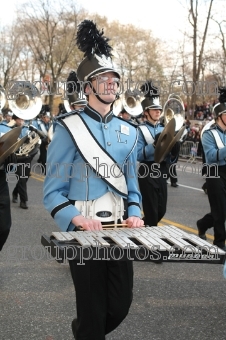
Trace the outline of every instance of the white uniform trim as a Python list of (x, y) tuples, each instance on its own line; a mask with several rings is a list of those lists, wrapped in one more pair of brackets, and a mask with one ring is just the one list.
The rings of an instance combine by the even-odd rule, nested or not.
[(147, 127), (148, 126), (142, 125), (140, 126), (139, 127), (139, 128), (142, 132), (145, 140), (147, 144), (152, 144), (154, 143), (154, 139), (151, 133)]
[[(115, 188), (120, 194), (127, 196), (128, 192), (125, 178), (124, 174), (120, 171), (119, 177), (112, 176), (111, 172), (115, 173), (114, 170), (117, 166), (116, 162), (110, 157), (108, 155), (101, 147), (87, 128), (80, 115), (72, 115), (63, 120), (63, 124), (65, 124), (67, 128), (70, 132), (77, 146), (79, 151), (83, 157), (100, 176), (102, 176), (105, 181), (109, 183), (111, 187)], [(109, 177), (104, 177), (105, 175), (103, 167), (99, 167), (99, 169), (96, 169), (96, 159), (97, 155), (99, 158), (99, 164), (105, 163), (109, 168)], [(92, 154), (90, 151), (90, 145), (92, 145)], [(110, 171), (111, 168), (113, 171)], [(95, 155), (95, 157), (91, 156)]]
[(215, 130), (211, 130), (211, 132), (213, 135), (217, 145), (219, 149), (224, 148), (222, 147), (226, 147), (225, 146), (222, 141), (217, 131)]

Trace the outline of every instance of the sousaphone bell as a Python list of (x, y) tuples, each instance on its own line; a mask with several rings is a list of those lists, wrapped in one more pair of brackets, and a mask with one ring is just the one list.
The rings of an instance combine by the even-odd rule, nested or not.
[(159, 119), (164, 118), (164, 126), (166, 126), (172, 118), (175, 118), (176, 124), (175, 131), (179, 131), (182, 126), (183, 126), (185, 119), (185, 108), (182, 100), (179, 95), (174, 94), (170, 94), (168, 98), (163, 107), (163, 110), (161, 115)]
[(127, 90), (122, 97), (122, 103), (123, 107), (132, 117), (136, 117), (142, 114), (143, 110), (141, 103), (141, 102), (143, 99), (143, 98), (140, 91), (137, 89), (133, 89), (135, 90)]
[(167, 154), (169, 154), (175, 144), (181, 139), (184, 134), (186, 128), (187, 127), (183, 126), (185, 118), (185, 110), (183, 102), (179, 96), (174, 94), (171, 94), (164, 105), (162, 114), (161, 114), (160, 118), (163, 117), (164, 121), (165, 128), (161, 133), (156, 144), (154, 158), (155, 163), (161, 163), (165, 158)]
[(41, 96), (36, 86), (28, 81), (16, 81), (10, 88), (8, 92), (8, 99), (9, 107), (13, 113), (19, 118), (25, 120), (29, 120), (33, 119), (40, 113), (42, 106), (42, 101)]

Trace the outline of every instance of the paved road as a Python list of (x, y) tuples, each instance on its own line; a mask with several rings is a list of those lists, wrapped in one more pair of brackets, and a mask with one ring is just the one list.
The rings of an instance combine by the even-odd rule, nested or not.
[[(0, 256), (0, 285), (1, 289), (0, 300), (0, 339), (5, 340), (19, 339), (24, 340), (73, 340), (70, 324), (76, 313), (74, 291), (68, 265), (60, 265), (55, 260), (51, 260), (41, 251), (40, 240), (42, 234), (50, 235), (52, 231), (58, 230), (49, 214), (45, 210), (42, 204), (42, 190), (43, 178), (35, 173), (28, 181), (29, 209), (24, 211), (16, 204), (12, 204), (12, 211), (13, 225), (10, 235)], [(225, 296), (226, 282), (222, 274), (223, 265), (182, 263), (165, 263), (161, 264), (134, 262), (134, 299), (128, 317), (118, 328), (107, 337), (108, 340), (135, 340), (139, 339), (168, 340), (175, 339), (222, 340), (226, 339), (225, 317), (226, 303)], [(185, 168), (182, 161), (178, 170), (179, 188), (173, 188), (168, 184), (168, 210), (161, 224), (173, 224), (185, 230), (196, 232), (195, 224), (196, 220), (209, 210), (207, 197), (201, 189), (203, 181), (199, 173), (192, 173), (191, 168)], [(10, 192), (15, 184), (10, 183)], [(212, 235), (210, 231), (209, 238), (212, 242)]]

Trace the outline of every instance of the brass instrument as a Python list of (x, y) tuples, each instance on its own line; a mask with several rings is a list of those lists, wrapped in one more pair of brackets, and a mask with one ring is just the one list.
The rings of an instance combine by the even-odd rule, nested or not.
[(118, 116), (122, 110), (123, 108), (122, 100), (121, 96), (117, 96), (117, 97), (113, 103), (112, 107), (113, 113), (116, 116)]
[[(14, 83), (9, 90), (8, 94), (9, 100), (9, 107), (16, 116), (21, 119), (26, 120), (31, 120), (39, 114), (42, 107), (42, 103), (41, 96), (38, 90), (34, 85), (27, 81), (20, 81)], [(40, 139), (39, 133), (32, 131), (27, 136), (22, 138), (24, 142), (20, 147), (16, 153), (17, 156), (27, 156), (33, 150)]]
[(162, 113), (160, 118), (164, 118), (164, 125), (166, 126), (172, 118), (175, 118), (176, 124), (175, 131), (179, 131), (182, 126), (183, 126), (185, 119), (185, 110), (183, 102), (179, 95), (174, 94), (170, 94), (165, 104), (164, 105)]
[(122, 104), (124, 108), (132, 117), (136, 117), (143, 113), (143, 109), (141, 103), (141, 102), (143, 99), (143, 98), (140, 91), (136, 89), (132, 90), (127, 90), (124, 94), (122, 98)]
[[(22, 137), (25, 138), (24, 142), (17, 151), (16, 154), (16, 156), (28, 156), (30, 153), (35, 147), (38, 142), (39, 142), (40, 138), (38, 134), (34, 132), (32, 132), (27, 135), (28, 136)], [(30, 139), (29, 140), (29, 141), (26, 140)]]
[(21, 132), (21, 127), (17, 127), (3, 134), (0, 139), (0, 165), (4, 162), (9, 155), (14, 152), (18, 144), (18, 138)]
[(186, 127), (183, 126), (185, 119), (185, 110), (183, 102), (179, 96), (172, 93), (168, 98), (165, 104), (164, 103), (163, 111), (160, 117), (164, 118), (164, 123), (165, 127), (160, 136), (157, 142), (155, 149), (155, 153), (154, 158), (155, 162), (160, 163), (163, 161), (167, 154), (169, 154), (175, 144), (182, 139), (185, 132)]
[(40, 113), (42, 106), (42, 101), (41, 96), (38, 90), (34, 85), (27, 81), (16, 81), (10, 88), (8, 92), (8, 99), (9, 107), (14, 114), (19, 118), (26, 120), (30, 120), (36, 117)]

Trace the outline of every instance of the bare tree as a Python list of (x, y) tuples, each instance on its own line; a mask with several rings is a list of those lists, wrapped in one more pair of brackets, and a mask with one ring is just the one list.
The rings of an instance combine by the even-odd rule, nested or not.
[[(200, 39), (201, 43), (201, 44), (200, 48), (198, 53), (198, 51), (199, 45), (198, 32), (198, 0), (190, 0), (190, 6), (188, 20), (192, 27), (193, 33), (192, 39), (193, 43), (193, 75), (192, 79), (194, 84), (199, 80), (201, 70), (203, 61), (203, 56), (206, 39), (211, 12), (213, 1), (214, 0), (209, 0), (209, 6), (204, 31)], [(192, 94), (191, 105), (193, 109), (195, 107), (196, 99), (196, 92), (194, 91), (195, 92)]]
[(220, 37), (218, 34), (216, 38), (220, 39), (221, 43), (222, 51), (222, 53), (219, 53), (218, 58), (218, 63), (220, 61), (222, 69), (222, 76), (221, 83), (222, 81), (225, 85), (226, 78), (225, 80), (226, 74), (226, 37), (225, 39), (226, 31), (226, 20), (223, 20), (220, 22), (212, 18), (212, 19), (218, 26), (220, 34)]
[[(45, 1), (40, 0), (34, 3), (31, 1), (20, 9), (19, 13), (20, 23), (20, 29), (21, 33), (24, 37), (26, 43), (32, 53), (34, 62), (38, 70), (40, 78), (46, 80), (46, 75), (50, 76), (51, 84), (50, 92), (57, 95), (59, 91), (58, 87), (59, 81), (66, 81), (66, 79), (62, 79), (63, 70), (68, 65), (66, 64), (73, 63), (77, 69), (76, 57), (78, 54), (75, 44), (79, 14), (76, 8), (73, 4), (69, 5), (64, 1), (58, 2), (56, 6), (53, 5), (53, 1), (49, 0)], [(53, 104), (53, 95), (48, 96), (50, 108)]]
[(4, 29), (0, 32), (1, 42), (1, 46), (0, 67), (0, 71), (1, 85), (6, 88), (9, 84), (10, 80), (15, 79), (20, 71), (20, 66), (22, 47), (22, 39), (15, 24), (11, 26)]

